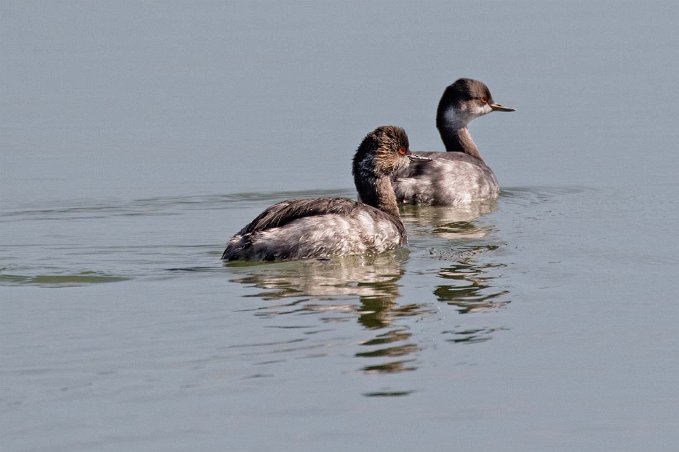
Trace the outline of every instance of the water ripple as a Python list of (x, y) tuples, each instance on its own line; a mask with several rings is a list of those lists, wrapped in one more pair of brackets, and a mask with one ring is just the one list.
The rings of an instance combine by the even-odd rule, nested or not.
[(580, 194), (586, 192), (597, 192), (601, 190), (592, 187), (578, 186), (532, 186), (530, 187), (517, 187), (503, 188), (500, 194), (500, 199), (504, 202), (511, 204), (526, 205), (533, 205), (546, 203), (560, 197)]
[(7, 205), (0, 214), (0, 222), (21, 221), (28, 219), (33, 219), (45, 221), (65, 219), (98, 219), (110, 217), (143, 215), (147, 216), (162, 215), (178, 215), (180, 211), (191, 210), (201, 210), (224, 209), (236, 204), (267, 204), (290, 198), (305, 198), (323, 196), (336, 196), (355, 197), (354, 192), (344, 189), (335, 190), (318, 190), (223, 194), (192, 196), (177, 196), (157, 197), (128, 200), (77, 200), (51, 201), (49, 207), (28, 203), (16, 205)]
[(7, 274), (0, 274), (0, 284), (15, 285), (33, 285), (49, 287), (64, 287), (79, 286), (89, 284), (94, 284), (116, 282), (124, 281), (130, 279), (126, 277), (122, 276), (99, 274), (92, 272), (85, 272), (77, 274), (63, 274), (26, 276)]

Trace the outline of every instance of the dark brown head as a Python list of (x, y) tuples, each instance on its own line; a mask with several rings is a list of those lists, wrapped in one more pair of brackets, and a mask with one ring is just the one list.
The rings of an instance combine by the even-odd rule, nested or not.
[(514, 109), (495, 103), (488, 87), (481, 81), (465, 78), (461, 78), (456, 81), (445, 89), (438, 106), (437, 113), (437, 126), (439, 129), (447, 127), (465, 127), (468, 122), (478, 117), (494, 111), (515, 111)]
[(365, 137), (354, 156), (352, 172), (360, 200), (391, 214), (398, 216), (398, 209), (394, 192), (391, 184), (390, 177), (395, 171), (408, 165), (410, 160), (431, 160), (427, 158), (415, 155), (410, 151), (408, 137), (402, 128), (395, 126), (382, 126), (372, 131)]
[(361, 177), (373, 177), (388, 176), (399, 168), (406, 167), (409, 161), (408, 156), (412, 154), (409, 148), (409, 141), (406, 132), (402, 128), (395, 126), (383, 126), (377, 128), (371, 132), (364, 138), (355, 155), (353, 161), (353, 170), (354, 178)]

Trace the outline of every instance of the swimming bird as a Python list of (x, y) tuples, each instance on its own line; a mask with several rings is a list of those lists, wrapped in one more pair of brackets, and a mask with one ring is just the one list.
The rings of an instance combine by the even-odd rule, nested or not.
[(399, 216), (398, 206), (390, 178), (394, 171), (408, 166), (410, 160), (427, 160), (427, 158), (413, 155), (409, 148), (408, 137), (402, 128), (394, 126), (382, 126), (366, 135), (353, 157), (353, 177), (360, 201), (343, 198), (323, 198), (286, 200), (269, 207), (230, 239), (222, 256), (222, 260), (262, 260), (266, 261), (316, 258), (365, 253), (379, 253), (407, 244), (406, 232)]
[(447, 152), (418, 152), (414, 154), (433, 159), (425, 165), (415, 163), (396, 172), (393, 177), (393, 183), (398, 202), (412, 204), (450, 206), (462, 205), (477, 201), (497, 198), (499, 194), (499, 187), (495, 174), (485, 163), (467, 128), (468, 124), (474, 119), (494, 111), (506, 112), (515, 111), (514, 109), (495, 103), (488, 87), (481, 81), (465, 78), (460, 78), (445, 89), (438, 106), (436, 124)]

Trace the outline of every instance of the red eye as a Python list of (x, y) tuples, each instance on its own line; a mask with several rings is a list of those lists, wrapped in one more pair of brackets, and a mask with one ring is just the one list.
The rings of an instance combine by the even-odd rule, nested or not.
[(485, 97), (481, 97), (480, 100), (482, 104), (486, 104), (488, 103), (488, 99)]
[(405, 155), (406, 153), (406, 152), (405, 148), (401, 147), (398, 151), (400, 155)]

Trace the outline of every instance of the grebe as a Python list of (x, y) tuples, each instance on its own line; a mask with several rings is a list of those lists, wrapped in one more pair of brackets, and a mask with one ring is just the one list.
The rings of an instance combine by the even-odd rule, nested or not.
[(414, 154), (433, 159), (425, 165), (415, 163), (396, 172), (393, 177), (393, 183), (398, 202), (412, 204), (451, 206), (467, 204), (471, 202), (496, 198), (499, 193), (499, 186), (493, 171), (485, 164), (467, 128), (468, 123), (474, 119), (494, 111), (508, 112), (516, 110), (495, 103), (487, 86), (480, 81), (462, 77), (446, 88), (438, 105), (436, 124), (447, 152), (418, 152)]
[(325, 198), (286, 200), (269, 207), (230, 239), (222, 256), (222, 260), (284, 260), (314, 258), (366, 253), (379, 253), (404, 245), (407, 241), (405, 228), (399, 216), (398, 206), (390, 178), (394, 171), (408, 166), (410, 160), (428, 160), (428, 158), (413, 155), (409, 149), (408, 137), (402, 128), (393, 126), (382, 126), (369, 133), (362, 141), (353, 159), (353, 177), (361, 202), (343, 198)]

